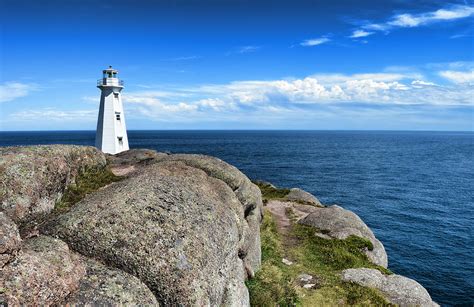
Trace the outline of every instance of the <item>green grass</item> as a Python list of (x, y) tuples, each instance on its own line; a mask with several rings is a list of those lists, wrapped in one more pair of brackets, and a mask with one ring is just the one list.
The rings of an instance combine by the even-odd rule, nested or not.
[(293, 277), (288, 267), (282, 263), (283, 251), (282, 240), (276, 228), (276, 224), (269, 213), (265, 213), (261, 227), (262, 266), (253, 279), (247, 281), (246, 283), (249, 290), (251, 306), (294, 306), (298, 301), (298, 296), (295, 289), (292, 284), (293, 282)]
[[(353, 236), (343, 240), (321, 238), (315, 235), (316, 229), (294, 223), (290, 234), (284, 235), (279, 234), (271, 213), (265, 212), (261, 228), (262, 260), (262, 268), (256, 273), (255, 277), (247, 282), (252, 306), (310, 306), (333, 305), (371, 305), (384, 306), (389, 305), (378, 290), (368, 288), (352, 283), (342, 281), (340, 275), (341, 271), (347, 268), (365, 267), (378, 269), (387, 274), (391, 273), (386, 269), (372, 264), (364, 253), (363, 249), (374, 249), (370, 241), (359, 237)], [(318, 289), (305, 289), (298, 285), (297, 276), (303, 273), (310, 274), (319, 285)], [(281, 262), (284, 257), (291, 260), (295, 263), (289, 267)], [(288, 211), (287, 215), (291, 217), (292, 212)]]
[(301, 242), (295, 250), (298, 254), (298, 258), (307, 266), (310, 266), (317, 270), (322, 270), (334, 272), (350, 268), (374, 268), (379, 270), (385, 274), (393, 274), (387, 269), (370, 262), (364, 251), (366, 249), (373, 250), (373, 244), (367, 239), (352, 235), (343, 240), (339, 239), (327, 239), (319, 237), (315, 235), (316, 230), (312, 227), (298, 224), (293, 224), (293, 235), (297, 237)]
[(290, 191), (290, 189), (282, 188), (277, 188), (268, 183), (260, 181), (258, 181), (252, 182), (257, 185), (260, 189), (262, 194), (262, 199), (267, 201), (269, 200), (276, 199), (280, 199), (286, 196)]
[(121, 177), (115, 175), (107, 168), (99, 169), (93, 168), (95, 169), (89, 169), (79, 174), (76, 178), (75, 183), (68, 186), (60, 200), (55, 204), (55, 211), (60, 212), (66, 211), (72, 206), (76, 203), (83, 199), (86, 195), (91, 193), (113, 182), (121, 180)]

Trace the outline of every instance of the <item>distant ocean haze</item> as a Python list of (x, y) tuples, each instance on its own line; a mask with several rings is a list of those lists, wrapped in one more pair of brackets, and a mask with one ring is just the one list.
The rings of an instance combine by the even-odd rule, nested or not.
[[(357, 213), (371, 228), (384, 245), (389, 257), (389, 268), (399, 274), (415, 279), (427, 288), (434, 300), (444, 305), (472, 305), (474, 301), (474, 259), (473, 255), (474, 218), (474, 133), (466, 132), (311, 131), (129, 131), (130, 148), (147, 148), (163, 151), (206, 154), (218, 157), (238, 167), (251, 178), (269, 181), (280, 187), (299, 187), (312, 193), (327, 205), (336, 203)], [(52, 131), (48, 132), (0, 132), (0, 145), (69, 144), (94, 145), (95, 131)]]

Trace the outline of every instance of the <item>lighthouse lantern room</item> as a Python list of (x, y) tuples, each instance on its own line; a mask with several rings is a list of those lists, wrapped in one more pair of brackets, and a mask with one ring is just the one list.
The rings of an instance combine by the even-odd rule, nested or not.
[(116, 154), (129, 149), (124, 113), (121, 96), (121, 91), (123, 88), (123, 81), (118, 78), (118, 71), (109, 66), (108, 69), (103, 70), (103, 77), (97, 81), (97, 86), (101, 91), (100, 106), (97, 125), (95, 145), (99, 149), (105, 153)]

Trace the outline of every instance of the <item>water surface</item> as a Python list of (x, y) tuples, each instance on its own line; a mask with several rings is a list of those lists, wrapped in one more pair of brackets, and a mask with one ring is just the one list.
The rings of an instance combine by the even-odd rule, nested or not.
[[(187, 153), (200, 153), (216, 156), (236, 166), (251, 178), (269, 181), (281, 187), (299, 187), (316, 195), (325, 204), (338, 204), (355, 212), (365, 221), (383, 243), (389, 256), (389, 268), (395, 272), (415, 279), (427, 288), (434, 300), (445, 305), (474, 305), (474, 260), (473, 251), (474, 239), (474, 133), (464, 132), (399, 132), (297, 131), (129, 131), (130, 148), (148, 148), (164, 151)], [(65, 144), (94, 145), (95, 131), (60, 131), (56, 132), (0, 132), (0, 145)]]

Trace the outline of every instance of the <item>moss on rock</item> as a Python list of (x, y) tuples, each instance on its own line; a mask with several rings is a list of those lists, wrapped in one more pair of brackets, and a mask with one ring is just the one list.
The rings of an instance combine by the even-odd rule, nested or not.
[(121, 180), (122, 178), (113, 174), (108, 167), (104, 168), (91, 168), (85, 170), (78, 175), (74, 183), (69, 185), (66, 189), (62, 197), (55, 203), (55, 210), (61, 212), (67, 211), (73, 205), (83, 199), (86, 195), (96, 191), (105, 186), (111, 183)]

